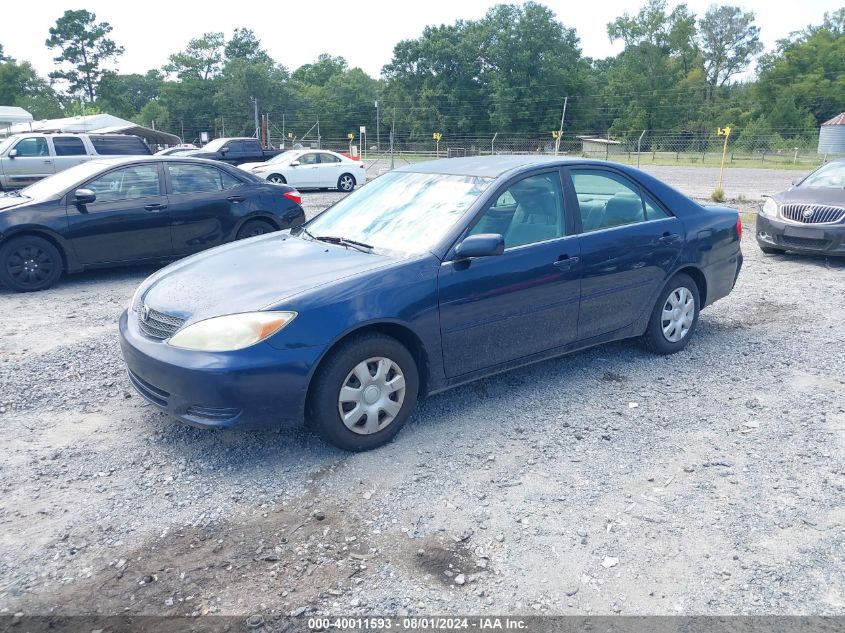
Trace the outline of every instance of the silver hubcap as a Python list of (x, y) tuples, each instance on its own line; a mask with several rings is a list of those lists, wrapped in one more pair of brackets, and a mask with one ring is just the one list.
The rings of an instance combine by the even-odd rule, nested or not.
[(401, 368), (393, 360), (383, 357), (372, 357), (358, 364), (349, 373), (343, 383), (338, 398), (338, 410), (345, 427), (358, 434), (371, 434), (382, 430), (392, 422), (401, 409), (405, 395), (405, 380)]
[(277, 176), (271, 176), (269, 180), (271, 181), (269, 182), (281, 184), (283, 183), (283, 179)]
[(341, 179), (341, 188), (345, 190), (351, 189), (353, 182), (352, 184), (352, 180), (350, 177), (346, 176)]
[(661, 326), (664, 337), (670, 342), (678, 342), (686, 336), (692, 325), (695, 314), (695, 301), (691, 292), (685, 287), (680, 287), (670, 293), (664, 305), (661, 317)]

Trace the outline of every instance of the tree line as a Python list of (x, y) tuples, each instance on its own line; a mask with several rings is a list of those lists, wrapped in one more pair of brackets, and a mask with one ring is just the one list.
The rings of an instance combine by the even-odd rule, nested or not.
[[(540, 136), (558, 128), (566, 99), (565, 131), (607, 133), (616, 139), (645, 131), (692, 137), (727, 125), (739, 131), (738, 141), (753, 149), (754, 143), (815, 137), (819, 124), (845, 109), (845, 7), (779, 41), (774, 51), (764, 54), (754, 14), (731, 5), (715, 5), (698, 17), (683, 3), (668, 11), (665, 0), (649, 0), (636, 14), (624, 13), (606, 26), (609, 39), (625, 44), (621, 54), (598, 60), (583, 56), (576, 30), (565, 26), (550, 9), (539, 3), (494, 5), (482, 19), (426, 27), (417, 39), (399, 41), (378, 80), (347, 64), (345, 58), (326, 54), (292, 71), (269, 56), (250, 28), (237, 28), (230, 34), (211, 32), (192, 39), (163, 66), (140, 74), (122, 74), (111, 70), (125, 50), (110, 38), (111, 26), (86, 10), (66, 11), (50, 30), (44, 45), (55, 51), (57, 69), (46, 78), (39, 76), (30, 63), (5, 56), (0, 43), (0, 104), (22, 106), (39, 119), (95, 112), (106, 112), (179, 135), (191, 143), (205, 130), (212, 136), (254, 134), (254, 100), (269, 120), (269, 136), (316, 139), (318, 131), (323, 138), (342, 138), (365, 124), (374, 141), (378, 100), (384, 136), (392, 125), (402, 138), (429, 139), (435, 130), (447, 138), (491, 135)], [(756, 61), (754, 79), (744, 78)]]

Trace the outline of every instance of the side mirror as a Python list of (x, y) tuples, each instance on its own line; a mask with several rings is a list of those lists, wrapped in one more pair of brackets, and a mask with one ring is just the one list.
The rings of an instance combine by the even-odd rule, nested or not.
[(222, 155), (224, 155), (229, 152), (230, 147), (223, 147), (219, 150)]
[(14, 158), (18, 155), (18, 151), (17, 149), (13, 149), (9, 151), (8, 156), (8, 157), (13, 159)]
[(75, 203), (82, 205), (93, 203), (96, 199), (96, 195), (94, 191), (86, 188), (82, 188), (75, 191), (74, 195)]
[(469, 236), (458, 245), (455, 251), (456, 257), (461, 258), (475, 257), (496, 256), (503, 254), (505, 245), (504, 238), (501, 234), (478, 234)]
[(295, 160), (290, 163), (291, 168), (292, 167), (296, 167), (300, 165), (301, 164), (300, 161), (296, 160)]

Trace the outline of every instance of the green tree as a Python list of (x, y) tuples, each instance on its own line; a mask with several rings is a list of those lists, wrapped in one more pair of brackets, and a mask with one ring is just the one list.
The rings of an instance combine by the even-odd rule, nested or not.
[(222, 69), (225, 39), (223, 32), (210, 32), (190, 40), (185, 50), (171, 55), (168, 62), (164, 67), (164, 71), (169, 74), (175, 74), (180, 80), (195, 79), (206, 81), (218, 77)]
[(16, 106), (21, 107), (28, 111), (37, 119), (58, 117), (62, 115), (61, 103), (55, 92), (43, 78), (39, 77), (30, 63), (25, 61), (17, 62), (6, 57), (7, 61), (0, 62), (0, 104)]
[(3, 46), (4, 45), (0, 44), (0, 63), (10, 61), (14, 61), (14, 59), (10, 57), (5, 55), (4, 51)]
[(845, 7), (831, 14), (826, 14), (822, 24), (808, 27), (786, 39), (779, 40), (776, 51), (762, 57), (758, 66), (759, 79), (756, 85), (756, 94), (760, 113), (767, 114), (777, 104), (785, 88), (789, 88), (795, 106), (813, 114), (817, 125), (845, 110)]
[(716, 89), (723, 86), (734, 76), (746, 70), (754, 57), (764, 49), (759, 39), (760, 29), (754, 25), (754, 12), (745, 12), (739, 7), (725, 5), (719, 6), (713, 5), (707, 11), (703, 19), (699, 20), (699, 40), (707, 84), (709, 88), (708, 95), (711, 101), (715, 96)]
[(99, 83), (97, 90), (97, 103), (104, 111), (126, 118), (134, 118), (149, 101), (159, 99), (164, 79), (160, 71), (154, 69), (148, 71), (144, 74), (119, 74), (111, 72), (105, 72)]
[(252, 30), (245, 28), (236, 28), (231, 39), (226, 44), (224, 48), (224, 57), (227, 62), (238, 59), (251, 61), (266, 62), (272, 62), (271, 58), (261, 46), (259, 41), (254, 34)]
[(114, 60), (123, 53), (123, 48), (118, 46), (107, 36), (113, 29), (107, 22), (96, 23), (96, 15), (84, 10), (68, 10), (57, 21), (55, 26), (49, 29), (50, 36), (45, 43), (49, 48), (60, 49), (60, 54), (53, 59), (58, 64), (69, 64), (70, 68), (60, 69), (50, 73), (50, 78), (67, 81), (72, 94), (83, 93), (89, 102), (93, 102), (95, 98), (95, 89), (104, 71), (102, 67), (103, 62)]
[(332, 77), (339, 75), (346, 71), (348, 67), (347, 61), (342, 57), (334, 57), (325, 53), (319, 55), (316, 62), (303, 65), (294, 71), (291, 77), (294, 81), (304, 86), (316, 86), (321, 87), (326, 85)]

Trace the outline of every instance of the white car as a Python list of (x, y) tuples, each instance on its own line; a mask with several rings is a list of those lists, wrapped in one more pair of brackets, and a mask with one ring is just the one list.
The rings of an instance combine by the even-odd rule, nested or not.
[(245, 163), (239, 167), (271, 182), (281, 184), (287, 184), (298, 189), (319, 188), (335, 188), (344, 192), (352, 191), (357, 186), (362, 185), (367, 181), (366, 170), (364, 164), (332, 151), (322, 150), (291, 150), (278, 155), (269, 161), (261, 163)]

